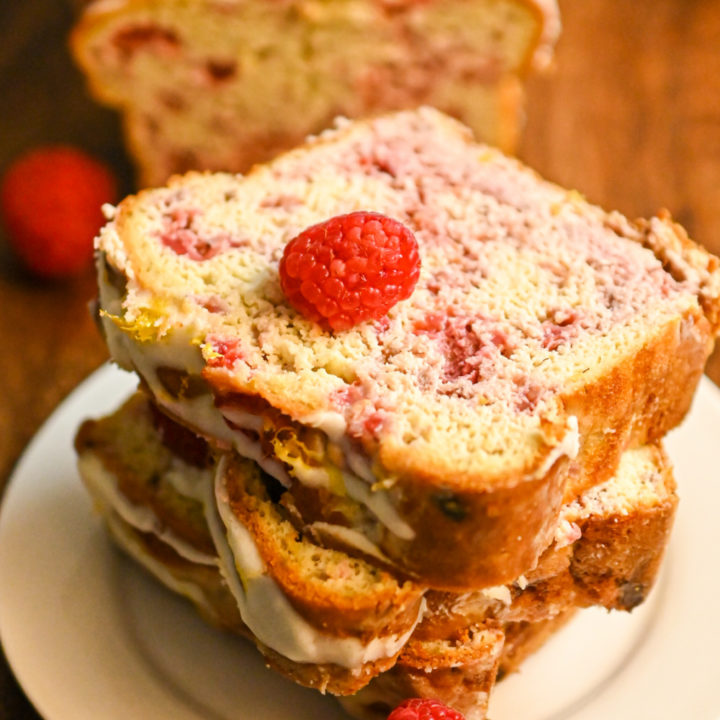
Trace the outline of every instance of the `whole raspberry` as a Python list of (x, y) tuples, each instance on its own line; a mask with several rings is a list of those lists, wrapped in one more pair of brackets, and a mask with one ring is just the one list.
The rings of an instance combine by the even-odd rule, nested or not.
[(421, 270), (417, 243), (411, 231), (399, 222), (378, 213), (360, 211), (335, 217), (306, 229), (287, 244), (279, 268), (281, 285), (290, 303), (303, 315), (336, 331), (345, 330), (363, 321), (380, 319), (399, 301), (409, 297), (417, 282)]
[(437, 700), (425, 698), (413, 698), (403, 702), (394, 709), (389, 715), (387, 720), (464, 720), (464, 716), (459, 712), (448, 707)]
[(114, 177), (106, 167), (82, 151), (67, 146), (46, 146), (27, 153), (15, 161), (4, 176), (0, 190), (0, 210), (10, 245), (27, 268), (38, 275), (46, 277), (60, 277), (78, 273), (90, 263), (93, 253), (93, 238), (104, 222), (101, 205), (115, 200), (116, 188)]

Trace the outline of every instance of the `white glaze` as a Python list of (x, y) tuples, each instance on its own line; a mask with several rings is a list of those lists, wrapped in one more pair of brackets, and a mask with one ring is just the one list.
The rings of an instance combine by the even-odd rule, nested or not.
[(232, 513), (223, 481), (225, 463), (222, 459), (217, 468), (214, 503), (208, 503), (208, 521), (221, 560), (221, 570), (237, 602), (243, 620), (260, 642), (292, 661), (315, 664), (330, 663), (356, 670), (366, 663), (393, 656), (404, 646), (424, 611), (424, 601), (414, 625), (404, 634), (378, 637), (364, 643), (355, 638), (340, 638), (327, 635), (315, 628), (294, 609), (275, 581), (268, 575), (265, 565), (250, 534)]
[[(205, 565), (215, 565), (217, 561), (216, 557), (200, 551), (179, 537), (175, 533), (163, 526), (151, 508), (134, 504), (119, 490), (115, 476), (106, 469), (100, 458), (90, 452), (83, 452), (78, 459), (78, 468), (83, 478), (93, 491), (93, 495), (113, 509), (122, 520), (141, 532), (154, 534), (182, 557), (194, 563)], [(204, 486), (211, 486), (211, 477), (208, 471), (205, 471)]]

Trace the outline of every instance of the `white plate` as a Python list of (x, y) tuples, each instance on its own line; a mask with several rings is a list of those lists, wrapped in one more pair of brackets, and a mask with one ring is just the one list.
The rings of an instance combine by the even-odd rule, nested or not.
[[(9, 662), (30, 699), (46, 720), (284, 720), (288, 718), (335, 720), (345, 717), (334, 701), (298, 687), (267, 670), (252, 646), (206, 626), (185, 602), (160, 588), (108, 544), (75, 471), (72, 437), (81, 419), (110, 412), (133, 387), (135, 378), (107, 365), (82, 384), (57, 410), (29, 446), (10, 483), (0, 517), (0, 636)], [(703, 379), (691, 416), (666, 442), (676, 465), (681, 503), (663, 578), (647, 603), (631, 615), (590, 610), (580, 616), (523, 666), (523, 671), (497, 686), (491, 706), (492, 720), (628, 719), (677, 720), (718, 720), (720, 716), (720, 607), (720, 480), (716, 478), (720, 446), (720, 391)]]

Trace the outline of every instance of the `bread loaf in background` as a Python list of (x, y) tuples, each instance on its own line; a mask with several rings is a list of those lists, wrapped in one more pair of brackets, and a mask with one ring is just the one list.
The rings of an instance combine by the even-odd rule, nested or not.
[(72, 35), (71, 47), (96, 99), (122, 112), (128, 149), (136, 162), (141, 186), (161, 184), (172, 174), (194, 169), (245, 171), (254, 163), (263, 161), (329, 126), (336, 116), (358, 117), (428, 104), (460, 118), (484, 141), (512, 151), (519, 131), (523, 102), (522, 78), (532, 69), (547, 66), (560, 25), (555, 0), (309, 0), (97, 0), (87, 3)]

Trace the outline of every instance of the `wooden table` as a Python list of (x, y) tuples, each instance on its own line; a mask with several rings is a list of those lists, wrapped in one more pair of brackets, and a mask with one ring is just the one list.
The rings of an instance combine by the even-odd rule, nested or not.
[[(526, 132), (519, 154), (548, 178), (582, 191), (590, 200), (633, 216), (648, 215), (666, 206), (697, 240), (720, 254), (720, 2), (712, 0), (561, 0), (565, 31), (557, 49), (555, 72), (530, 82)], [(1, 492), (22, 449), (60, 400), (108, 356), (85, 308), (94, 291), (90, 274), (71, 283), (51, 285), (34, 281), (23, 274), (0, 242), (0, 488)], [(86, 96), (83, 83), (68, 58), (64, 41), (73, 16), (69, 6), (50, 0), (0, 2), (0, 172), (17, 152), (42, 142), (63, 141), (81, 145), (111, 163), (118, 171), (125, 191), (131, 189), (131, 173), (121, 147), (116, 117), (97, 107)], [(4, 664), (0, 661), (0, 720), (38, 719)], [(720, 383), (720, 356), (716, 355), (708, 365), (708, 375)]]

